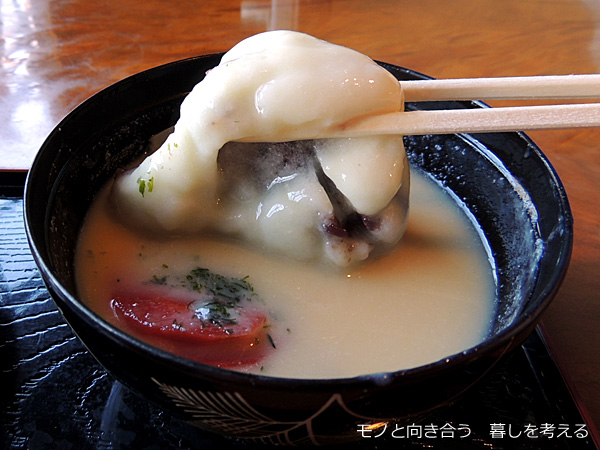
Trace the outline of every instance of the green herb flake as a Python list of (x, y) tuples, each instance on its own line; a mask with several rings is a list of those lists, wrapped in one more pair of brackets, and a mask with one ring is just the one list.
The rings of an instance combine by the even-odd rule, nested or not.
[(274, 349), (276, 349), (276, 346), (272, 337), (269, 333), (267, 333), (267, 337), (269, 341), (269, 342)]
[(154, 275), (153, 275), (150, 281), (152, 284), (161, 285), (166, 285), (168, 277), (166, 276), (158, 277), (160, 276)]
[(151, 192), (153, 191), (154, 183), (154, 177), (151, 177), (147, 180), (141, 177), (140, 177), (136, 180), (139, 186), (139, 191), (143, 198), (144, 197), (146, 192)]
[[(243, 278), (228, 277), (211, 272), (208, 268), (196, 267), (185, 275), (153, 275), (146, 283), (158, 285), (166, 285), (195, 292), (195, 298), (188, 305), (188, 309), (194, 313), (194, 317), (199, 321), (202, 328), (212, 325), (223, 329), (226, 334), (234, 334), (235, 330), (231, 327), (238, 323), (236, 319), (240, 316), (240, 312), (244, 307), (244, 303), (258, 297), (249, 281), (247, 276)], [(169, 268), (168, 264), (162, 264), (163, 269)], [(174, 321), (172, 325), (176, 328), (178, 324)], [(141, 251), (138, 256), (143, 257)], [(273, 346), (273, 340), (269, 338)]]
[(212, 324), (224, 329), (226, 333), (230, 334), (235, 331), (227, 326), (237, 325), (238, 310), (243, 307), (243, 301), (249, 301), (257, 295), (246, 277), (242, 279), (228, 277), (215, 273), (204, 267), (196, 267), (183, 277), (178, 280), (184, 287), (199, 294), (199, 299), (190, 303), (190, 307), (195, 313), (195, 317), (205, 325)]
[(146, 188), (146, 180), (140, 177), (137, 180), (137, 182), (139, 186), (139, 191), (142, 196), (143, 197), (144, 197)]

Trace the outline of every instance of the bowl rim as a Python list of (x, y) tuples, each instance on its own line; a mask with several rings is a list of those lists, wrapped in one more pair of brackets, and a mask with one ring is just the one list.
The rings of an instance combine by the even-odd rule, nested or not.
[[(44, 150), (60, 132), (64, 124), (100, 97), (115, 90), (132, 81), (202, 60), (220, 58), (224, 53), (218, 52), (181, 59), (156, 66), (128, 76), (100, 90), (79, 104), (60, 121), (44, 141), (36, 155), (28, 172), (25, 183), (23, 208), (26, 235), (34, 259), (44, 279), (60, 297), (64, 305), (58, 305), (62, 312), (62, 307), (68, 307), (86, 322), (87, 326), (97, 327), (105, 337), (125, 345), (128, 349), (147, 354), (165, 365), (173, 366), (179, 371), (195, 376), (199, 373), (221, 379), (226, 378), (236, 382), (271, 387), (294, 385), (300, 387), (325, 387), (333, 384), (338, 385), (382, 386), (393, 383), (396, 379), (409, 380), (422, 380), (440, 371), (450, 371), (493, 351), (503, 355), (510, 349), (516, 336), (535, 326), (537, 319), (549, 304), (548, 298), (555, 294), (566, 274), (573, 247), (573, 219), (565, 188), (552, 164), (537, 145), (524, 132), (515, 132), (536, 158), (543, 163), (552, 183), (558, 191), (559, 207), (565, 222), (565, 231), (561, 247), (560, 257), (556, 263), (557, 269), (543, 290), (536, 295), (537, 305), (529, 313), (517, 318), (514, 324), (498, 333), (492, 340), (486, 339), (472, 347), (427, 364), (395, 371), (368, 373), (350, 377), (330, 378), (301, 378), (269, 376), (258, 373), (247, 373), (213, 366), (189, 360), (153, 346), (119, 329), (88, 308), (63, 286), (54, 274), (31, 230), (32, 222), (30, 207), (37, 172), (44, 170), (38, 167), (44, 156)], [(384, 62), (375, 61), (386, 69), (390, 67), (401, 71), (411, 78), (428, 79), (432, 77), (410, 69)], [(470, 108), (488, 108), (488, 104), (478, 101), (468, 102)], [(471, 134), (465, 133), (460, 135), (479, 141)], [(452, 102), (462, 105), (466, 102)]]

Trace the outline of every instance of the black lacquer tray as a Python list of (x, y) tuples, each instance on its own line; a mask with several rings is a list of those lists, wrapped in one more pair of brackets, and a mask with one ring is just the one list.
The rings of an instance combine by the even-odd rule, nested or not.
[[(200, 431), (160, 411), (114, 380), (92, 357), (66, 324), (45, 288), (30, 253), (23, 226), (22, 197), (25, 172), (0, 172), (0, 448), (18, 449), (252, 449), (251, 445)], [(452, 405), (441, 409), (420, 423), (399, 429), (390, 424), (377, 429), (361, 431), (364, 437), (355, 444), (343, 447), (357, 450), (366, 449), (596, 449), (591, 434), (538, 331), (532, 334), (524, 345), (499, 364), (486, 379)]]

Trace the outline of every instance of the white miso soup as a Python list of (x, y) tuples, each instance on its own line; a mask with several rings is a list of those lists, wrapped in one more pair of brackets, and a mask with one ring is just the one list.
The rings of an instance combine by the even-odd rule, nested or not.
[[(255, 299), (251, 301), (269, 314), (266, 344), (270, 349), (261, 360), (237, 369), (279, 377), (312, 378), (334, 378), (411, 368), (440, 360), (479, 344), (489, 332), (496, 309), (496, 289), (491, 260), (481, 237), (467, 215), (441, 187), (417, 171), (411, 173), (410, 217), (407, 230), (399, 245), (391, 252), (352, 269), (330, 268), (298, 262), (258, 251), (240, 243), (212, 236), (184, 237), (157, 239), (126, 228), (112, 216), (106, 188), (93, 203), (83, 227), (76, 254), (76, 273), (79, 296), (92, 309), (108, 321), (134, 334), (115, 312), (113, 301), (116, 291), (147, 291), (153, 286), (159, 286), (156, 296), (168, 291), (166, 280), (185, 280), (189, 273), (199, 268), (247, 282), (252, 287)], [(148, 340), (144, 334), (138, 334), (139, 339)]]

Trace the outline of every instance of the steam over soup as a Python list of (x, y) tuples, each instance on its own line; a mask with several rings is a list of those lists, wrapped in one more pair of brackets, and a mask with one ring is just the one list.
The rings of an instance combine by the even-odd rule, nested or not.
[[(210, 235), (162, 238), (125, 227), (113, 216), (106, 189), (92, 207), (83, 229), (77, 252), (77, 277), (80, 296), (95, 311), (112, 323), (144, 340), (186, 357), (241, 370), (283, 377), (316, 378), (345, 377), (381, 371), (393, 371), (433, 362), (476, 345), (486, 337), (495, 311), (495, 286), (488, 255), (475, 228), (451, 197), (438, 186), (418, 173), (412, 173), (411, 214), (405, 236), (394, 250), (364, 265), (344, 270), (292, 260), (220, 237)], [(256, 297), (246, 303), (247, 312), (264, 316), (266, 327), (245, 334), (259, 338), (256, 362), (234, 344), (222, 352), (223, 363), (205, 356), (206, 347), (198, 344), (195, 356), (187, 339), (160, 339), (160, 333), (141, 331), (122, 319), (111, 302), (118, 292), (155, 294), (157, 298), (177, 298), (184, 310), (199, 298), (187, 278), (200, 267), (228, 279), (241, 280), (250, 284)], [(184, 316), (170, 315), (166, 323), (176, 329)], [(238, 354), (240, 364), (230, 364), (229, 356)]]
[[(411, 174), (401, 136), (369, 136), (347, 139), (327, 139), (327, 133), (358, 117), (403, 110), (403, 96), (397, 79), (363, 54), (295, 32), (276, 31), (247, 38), (230, 50), (183, 101), (180, 118), (171, 133), (136, 168), (119, 172), (96, 199), (84, 224), (77, 250), (77, 281), (80, 296), (90, 307), (117, 326), (155, 346), (202, 363), (282, 377), (341, 377), (413, 367), (435, 361), (479, 343), (488, 331), (495, 304), (495, 289), (492, 269), (480, 237), (463, 212), (443, 190), (416, 172)], [(409, 195), (412, 206), (408, 220)]]

